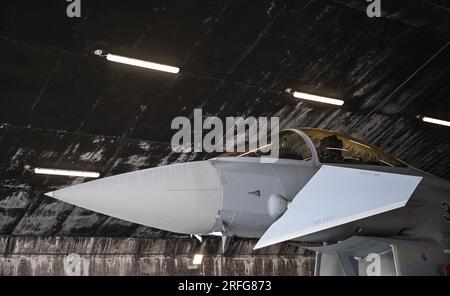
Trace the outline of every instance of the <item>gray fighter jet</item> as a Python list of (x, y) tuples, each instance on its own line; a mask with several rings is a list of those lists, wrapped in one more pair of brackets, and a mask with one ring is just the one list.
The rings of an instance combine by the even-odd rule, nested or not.
[(51, 197), (97, 212), (129, 221), (169, 231), (200, 236), (212, 234), (221, 234), (224, 248), (231, 237), (257, 238), (256, 249), (287, 241), (317, 252), (316, 261), (316, 275), (448, 275), (450, 271), (450, 182), (413, 168), (373, 146), (342, 134), (316, 129), (303, 128), (285, 130), (279, 134), (279, 159), (269, 161), (260, 150), (249, 151), (237, 156), (222, 156), (203, 161), (169, 165), (109, 177), (46, 193)]

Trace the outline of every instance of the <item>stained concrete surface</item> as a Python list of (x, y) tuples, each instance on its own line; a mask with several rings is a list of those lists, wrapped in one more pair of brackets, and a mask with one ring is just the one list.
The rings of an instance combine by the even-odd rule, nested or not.
[[(313, 275), (314, 265), (314, 254), (290, 244), (282, 244), (256, 251), (251, 251), (256, 241), (252, 240), (233, 240), (223, 256), (220, 251), (220, 239), (205, 239), (202, 244), (195, 239), (175, 238), (160, 239), (85, 237), (26, 237), (0, 236), (0, 275), (7, 276), (19, 276), (37, 275), (42, 276), (61, 275), (143, 275), (249, 275)], [(202, 265), (192, 265), (192, 259), (195, 253), (204, 253)]]

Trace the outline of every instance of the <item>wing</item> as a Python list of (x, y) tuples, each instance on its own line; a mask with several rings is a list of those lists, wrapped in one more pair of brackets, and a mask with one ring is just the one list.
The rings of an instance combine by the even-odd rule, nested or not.
[(361, 219), (405, 206), (408, 200), (420, 182), (423, 177), (364, 170), (324, 165), (298, 193), (290, 204), (287, 211), (276, 221), (272, 224), (256, 244), (255, 249), (264, 247), (313, 233), (350, 222)]

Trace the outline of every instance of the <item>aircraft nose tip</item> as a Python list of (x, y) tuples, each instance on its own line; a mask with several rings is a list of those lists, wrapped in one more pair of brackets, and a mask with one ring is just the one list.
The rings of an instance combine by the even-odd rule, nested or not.
[(78, 206), (104, 214), (129, 221), (157, 228), (180, 233), (209, 233), (216, 223), (216, 219), (221, 201), (221, 179), (215, 167), (208, 161), (200, 161), (153, 168), (114, 176), (85, 183), (46, 193), (46, 195)]

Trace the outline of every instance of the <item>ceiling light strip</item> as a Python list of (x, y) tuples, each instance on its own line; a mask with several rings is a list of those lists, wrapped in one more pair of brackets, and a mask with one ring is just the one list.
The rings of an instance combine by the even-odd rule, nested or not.
[(93, 178), (98, 178), (100, 175), (100, 173), (96, 172), (81, 171), (71, 170), (54, 169), (48, 168), (34, 168), (33, 171), (37, 174), (53, 175), (68, 176), (80, 177)]
[(446, 126), (450, 127), (450, 121), (440, 120), (442, 119), (437, 119), (425, 116), (425, 117), (422, 118), (423, 121), (429, 123), (440, 125)]
[(107, 60), (115, 62), (134, 66), (146, 68), (175, 74), (179, 72), (181, 70), (177, 67), (175, 67), (156, 63), (137, 59), (125, 57), (117, 55), (111, 54), (107, 54), (106, 57)]
[(313, 101), (322, 103), (334, 105), (341, 106), (344, 104), (344, 101), (336, 99), (325, 97), (314, 95), (304, 93), (296, 91), (295, 91), (291, 94), (295, 97), (301, 99)]

